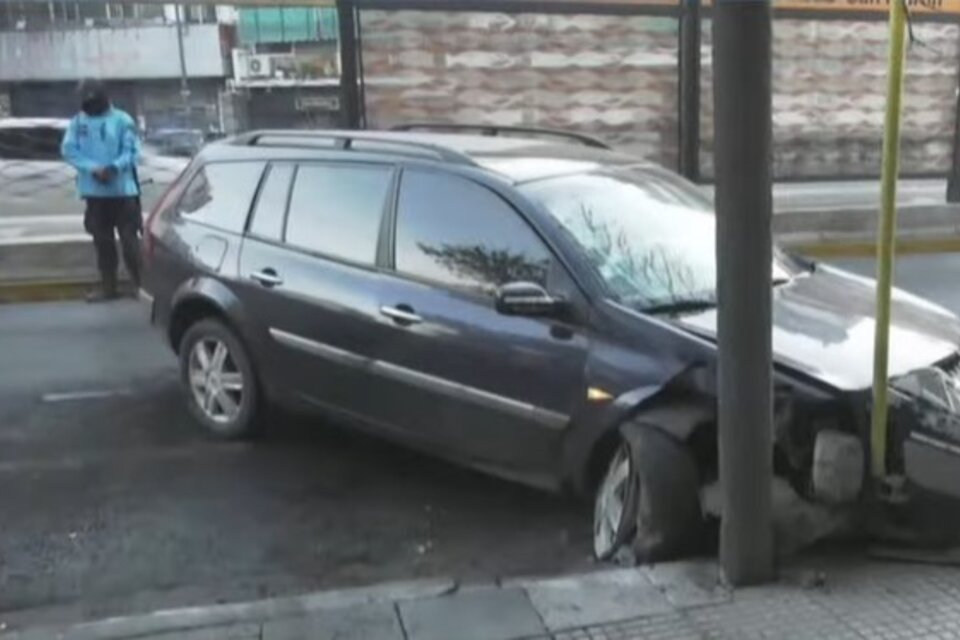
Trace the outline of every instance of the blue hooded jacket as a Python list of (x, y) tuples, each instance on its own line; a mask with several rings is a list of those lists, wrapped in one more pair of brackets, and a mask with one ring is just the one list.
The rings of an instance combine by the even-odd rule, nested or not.
[[(61, 152), (64, 159), (77, 170), (77, 188), (81, 198), (100, 197), (132, 197), (140, 195), (140, 188), (136, 173), (136, 166), (140, 157), (140, 144), (135, 123), (131, 116), (119, 109), (111, 107), (100, 116), (92, 116), (81, 112), (72, 119), (62, 141)], [(117, 173), (108, 183), (102, 183), (93, 176), (93, 171), (104, 167), (112, 167)]]

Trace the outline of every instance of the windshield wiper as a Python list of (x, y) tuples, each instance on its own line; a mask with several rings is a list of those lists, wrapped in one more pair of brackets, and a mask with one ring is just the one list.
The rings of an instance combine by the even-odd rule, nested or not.
[(652, 314), (668, 314), (691, 313), (715, 308), (717, 304), (716, 300), (712, 299), (685, 299), (647, 306), (640, 309), (641, 312)]

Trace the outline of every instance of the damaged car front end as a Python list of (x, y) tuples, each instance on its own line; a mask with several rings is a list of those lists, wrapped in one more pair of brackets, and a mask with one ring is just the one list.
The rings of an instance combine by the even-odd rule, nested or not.
[[(901, 291), (895, 295), (887, 441), (885, 478), (876, 482), (869, 470), (870, 449), (872, 353), (866, 340), (874, 330), (871, 281), (825, 267), (818, 267), (814, 272), (776, 292), (774, 308), (774, 347), (777, 374), (774, 427), (775, 480), (772, 490), (778, 546), (785, 553), (834, 534), (864, 532), (876, 538), (918, 543), (945, 543), (960, 537), (960, 353), (956, 352), (960, 334), (955, 316), (946, 311)], [(706, 516), (721, 517), (719, 485), (713, 481), (701, 487), (701, 502)], [(705, 336), (710, 317), (676, 318), (677, 323)], [(799, 334), (807, 341), (802, 349), (797, 348)]]
[(934, 366), (920, 369), (892, 379), (891, 384), (887, 463), (888, 473), (895, 481), (887, 497), (904, 502), (908, 507), (908, 519), (919, 524), (923, 529), (922, 533), (935, 539), (949, 539), (960, 527), (960, 445), (960, 356), (954, 355)]
[[(570, 170), (523, 184), (522, 189), (558, 227), (558, 242), (566, 246), (593, 294), (589, 353), (585, 369), (587, 393), (565, 436), (564, 466), (575, 470), (574, 487), (594, 494), (594, 552), (601, 560), (629, 548), (638, 561), (655, 561), (693, 552), (722, 514), (717, 449), (717, 288), (715, 223), (712, 204), (692, 186), (663, 171), (649, 168), (602, 166)], [(957, 380), (960, 345), (960, 319), (937, 305), (901, 291), (892, 292), (888, 366), (891, 404), (887, 451), (889, 476), (876, 483), (869, 470), (874, 339), (877, 325), (874, 281), (775, 251), (771, 268), (774, 383), (773, 491), (778, 548), (785, 552), (836, 532), (866, 528), (879, 534), (923, 531), (922, 539), (944, 538), (960, 530), (935, 510), (960, 513), (951, 503), (960, 497), (960, 397)]]

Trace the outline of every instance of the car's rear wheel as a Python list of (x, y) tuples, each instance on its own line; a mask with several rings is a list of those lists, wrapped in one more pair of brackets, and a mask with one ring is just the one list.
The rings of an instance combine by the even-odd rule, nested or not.
[(251, 361), (242, 343), (229, 327), (218, 320), (209, 318), (200, 321), (190, 327), (182, 338), (179, 351), (182, 383), (186, 392), (188, 407), (193, 416), (214, 436), (225, 439), (234, 439), (249, 436), (255, 431), (259, 399), (256, 380)]
[(594, 553), (599, 560), (609, 559), (622, 547), (627, 547), (638, 562), (654, 562), (671, 559), (695, 550), (704, 533), (699, 497), (699, 479), (694, 461), (683, 445), (651, 426), (628, 424), (620, 444), (610, 456), (607, 470), (596, 491), (594, 506)]

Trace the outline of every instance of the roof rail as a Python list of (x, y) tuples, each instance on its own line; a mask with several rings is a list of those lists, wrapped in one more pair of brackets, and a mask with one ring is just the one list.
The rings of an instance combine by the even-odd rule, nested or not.
[(415, 122), (397, 125), (391, 128), (392, 131), (422, 131), (471, 133), (495, 137), (504, 134), (530, 134), (560, 138), (576, 142), (589, 147), (610, 150), (610, 146), (598, 139), (588, 135), (568, 131), (545, 128), (514, 126), (504, 126), (480, 124), (428, 123)]
[(443, 146), (376, 133), (364, 132), (293, 130), (255, 130), (239, 135), (234, 139), (236, 144), (251, 146), (276, 146), (310, 148), (321, 146), (343, 150), (368, 151), (422, 157), (429, 157), (452, 163), (466, 165), (476, 165), (474, 161), (469, 155)]

